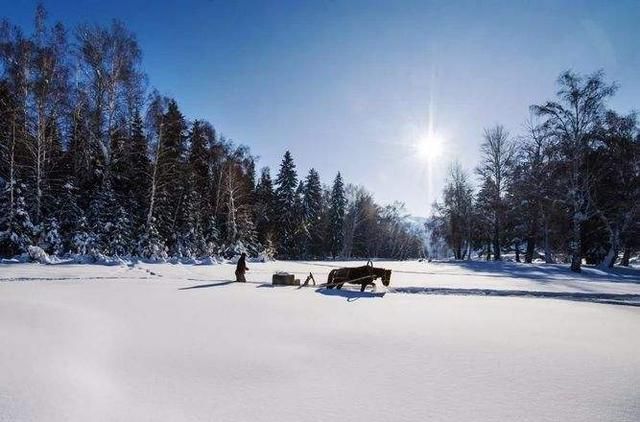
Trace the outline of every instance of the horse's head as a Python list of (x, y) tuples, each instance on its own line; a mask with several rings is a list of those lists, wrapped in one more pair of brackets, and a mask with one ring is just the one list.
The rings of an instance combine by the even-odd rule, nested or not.
[(389, 286), (390, 283), (391, 273), (393, 271), (389, 270), (384, 270), (381, 278), (384, 286)]

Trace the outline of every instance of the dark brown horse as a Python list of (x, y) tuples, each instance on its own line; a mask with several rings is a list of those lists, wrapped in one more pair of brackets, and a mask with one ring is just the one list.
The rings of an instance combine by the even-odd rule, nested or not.
[(345, 283), (356, 284), (361, 284), (361, 292), (364, 292), (366, 286), (370, 284), (375, 287), (374, 279), (380, 278), (384, 286), (388, 286), (390, 283), (391, 271), (383, 268), (375, 268), (371, 263), (361, 267), (333, 269), (329, 274), (326, 287), (329, 289), (335, 287), (340, 290)]

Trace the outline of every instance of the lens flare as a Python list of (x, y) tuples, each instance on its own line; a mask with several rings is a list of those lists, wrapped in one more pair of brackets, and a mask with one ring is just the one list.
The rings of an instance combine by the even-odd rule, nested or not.
[(430, 134), (425, 136), (418, 140), (414, 146), (415, 152), (418, 157), (422, 160), (433, 161), (439, 158), (443, 155), (444, 151), (444, 141), (442, 137), (436, 134)]

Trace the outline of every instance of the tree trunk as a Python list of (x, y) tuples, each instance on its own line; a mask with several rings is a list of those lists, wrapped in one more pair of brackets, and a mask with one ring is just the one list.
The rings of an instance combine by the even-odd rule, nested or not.
[(603, 268), (613, 268), (617, 259), (619, 251), (619, 231), (616, 229), (609, 229), (610, 241), (610, 247), (608, 252), (604, 259), (600, 265)]
[(545, 220), (544, 225), (544, 244), (545, 262), (549, 264), (554, 263), (555, 263), (555, 260), (552, 253), (550, 245), (549, 234), (548, 221)]
[(494, 260), (497, 261), (501, 260), (500, 241), (500, 230), (498, 222), (496, 221), (494, 232), (493, 246), (494, 252)]
[(618, 250), (611, 246), (607, 254), (603, 260), (600, 265), (601, 268), (613, 268), (617, 260), (618, 254)]
[(487, 245), (487, 249), (486, 260), (489, 261), (491, 260), (491, 241), (488, 241)]
[(582, 259), (581, 254), (581, 223), (579, 219), (574, 216), (572, 220), (572, 239), (570, 243), (571, 257), (571, 265), (570, 269), (574, 272), (581, 272), (581, 263)]
[(9, 218), (8, 220), (10, 225), (12, 224), (14, 215), (14, 209), (15, 199), (14, 197), (16, 181), (15, 183), (16, 176), (15, 155), (16, 138), (15, 123), (15, 113), (14, 111), (12, 122), (12, 139), (10, 151), (9, 181), (9, 195), (10, 199), (9, 210)]
[(515, 257), (517, 263), (521, 262), (520, 259), (520, 242), (516, 242), (515, 245)]
[(525, 263), (532, 263), (533, 257), (535, 250), (535, 239), (533, 236), (529, 236), (526, 240), (527, 244), (525, 254)]
[(621, 261), (621, 265), (623, 266), (628, 267), (630, 263), (631, 249), (630, 247), (625, 247), (624, 249), (623, 256)]

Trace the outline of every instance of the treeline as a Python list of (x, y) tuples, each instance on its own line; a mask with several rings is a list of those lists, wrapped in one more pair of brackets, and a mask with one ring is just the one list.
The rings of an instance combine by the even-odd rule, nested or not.
[(607, 100), (616, 93), (617, 86), (606, 82), (602, 71), (585, 76), (568, 71), (559, 76), (556, 98), (531, 107), (531, 117), (525, 135), (513, 137), (500, 125), (484, 131), (480, 162), (475, 171), (479, 179), (479, 189), (475, 189), (469, 175), (457, 164), (452, 165), (442, 199), (433, 205), (434, 215), (428, 223), (434, 248), (446, 253), (451, 250), (456, 259), (470, 259), (473, 252), (486, 259), (500, 260), (504, 252), (513, 253), (517, 261), (531, 262), (535, 259), (543, 259), (547, 262), (570, 262), (572, 271), (580, 271), (582, 262), (612, 267), (617, 263), (628, 267), (630, 258), (640, 250), (640, 132), (635, 112), (623, 115), (607, 108)]
[(54, 255), (77, 254), (95, 256), (140, 256), (145, 258), (228, 256), (243, 252), (288, 258), (339, 257), (379, 257), (404, 258), (422, 256), (423, 242), (419, 232), (408, 222), (401, 204), (381, 208), (364, 189), (344, 184), (339, 172), (330, 189), (323, 186), (315, 169), (299, 180), (291, 153), (286, 153), (274, 182), (267, 167), (256, 176), (256, 159), (247, 147), (236, 145), (221, 135), (205, 120), (187, 121), (175, 100), (147, 90), (146, 77), (140, 69), (141, 51), (134, 35), (122, 23), (115, 21), (109, 26), (81, 25), (70, 36), (62, 24), (48, 25), (43, 6), (36, 11), (34, 32), (29, 35), (5, 20), (0, 27), (0, 256), (12, 256), (26, 252), (32, 245)]

